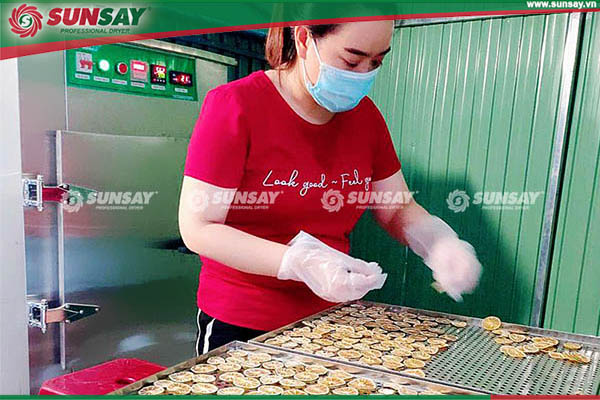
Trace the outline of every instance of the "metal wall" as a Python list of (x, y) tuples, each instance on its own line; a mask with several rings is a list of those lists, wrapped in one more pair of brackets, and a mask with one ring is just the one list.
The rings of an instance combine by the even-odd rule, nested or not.
[[(466, 240), (473, 244), (483, 265), (484, 273), (477, 291), (462, 303), (456, 303), (433, 289), (431, 273), (414, 254), (393, 240), (366, 215), (359, 223), (352, 236), (352, 253), (362, 258), (379, 261), (390, 275), (384, 289), (369, 296), (372, 300), (476, 316), (497, 315), (505, 321), (529, 324), (535, 317), (534, 302), (536, 281), (546, 276), (538, 276), (545, 203), (552, 199), (551, 181), (554, 145), (560, 146), (559, 117), (561, 92), (565, 79), (563, 69), (570, 16), (559, 14), (469, 20), (399, 27), (394, 35), (392, 51), (375, 85), (373, 97), (386, 117), (409, 187), (416, 192), (415, 199), (433, 214), (442, 217)], [(472, 203), (473, 194), (480, 191), (497, 192), (543, 192), (534, 204), (525, 209), (499, 210)], [(453, 190), (464, 190), (471, 200), (465, 211), (456, 213), (450, 210), (446, 201)]]
[(595, 335), (600, 335), (600, 222), (600, 15), (596, 13), (588, 13), (584, 21), (584, 32), (581, 51), (581, 57), (569, 140), (565, 174), (558, 217), (558, 225), (553, 255), (553, 259), (544, 326), (549, 328)]
[(0, 253), (2, 257), (0, 263), (0, 392), (4, 395), (29, 395), (29, 366), (27, 330), (24, 220), (22, 212), (21, 152), (18, 71), (17, 58), (0, 61), (0, 126), (0, 194)]

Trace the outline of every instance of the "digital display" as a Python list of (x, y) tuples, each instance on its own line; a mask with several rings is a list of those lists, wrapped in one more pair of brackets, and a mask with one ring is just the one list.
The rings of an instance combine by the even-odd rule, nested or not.
[(166, 66), (162, 65), (152, 64), (151, 67), (151, 83), (160, 84), (166, 84), (166, 74), (167, 70)]
[(169, 71), (169, 81), (171, 84), (189, 87), (193, 85), (192, 76), (191, 74), (178, 71)]

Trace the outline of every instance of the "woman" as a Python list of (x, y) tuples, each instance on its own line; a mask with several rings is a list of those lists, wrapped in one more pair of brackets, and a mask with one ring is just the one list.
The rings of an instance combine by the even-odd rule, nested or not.
[[(350, 257), (348, 235), (365, 209), (360, 203), (348, 201), (356, 194), (374, 192), (409, 193), (385, 121), (376, 106), (366, 95), (390, 46), (393, 29), (393, 21), (375, 21), (271, 29), (267, 37), (266, 56), (273, 69), (258, 72), (208, 91), (188, 148), (179, 212), (180, 231), (187, 247), (200, 255), (202, 262), (198, 292), (198, 338), (196, 346), (198, 355), (233, 340), (246, 340), (322, 310), (336, 303), (361, 298), (371, 289), (381, 288), (385, 277), (379, 265)], [(451, 228), (411, 199), (407, 202), (372, 208), (376, 219), (392, 236), (421, 256), (431, 269), (439, 287), (455, 299), (475, 289), (480, 273), (480, 267), (472, 247), (459, 239)]]

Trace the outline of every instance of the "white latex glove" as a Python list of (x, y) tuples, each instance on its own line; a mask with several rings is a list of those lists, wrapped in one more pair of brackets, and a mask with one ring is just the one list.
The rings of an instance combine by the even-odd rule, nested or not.
[(462, 294), (471, 293), (477, 286), (481, 273), (481, 265), (477, 258), (473, 247), (467, 242), (459, 239), (456, 233), (440, 218), (433, 216), (429, 216), (423, 220), (412, 224), (404, 228), (406, 238), (410, 248), (418, 255), (422, 257), (425, 264), (433, 271), (433, 275), (438, 287), (456, 301), (462, 301)]
[(368, 262), (352, 257), (329, 246), (304, 231), (300, 231), (288, 244), (289, 248), (284, 254), (277, 278), (284, 280), (289, 279), (304, 282), (316, 295), (330, 302), (344, 302), (359, 299), (372, 290), (382, 288), (388, 274), (384, 274), (378, 264), (374, 262)]

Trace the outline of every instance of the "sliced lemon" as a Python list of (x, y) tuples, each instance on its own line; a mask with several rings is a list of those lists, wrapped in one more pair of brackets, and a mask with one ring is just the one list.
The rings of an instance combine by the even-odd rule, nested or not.
[(421, 360), (412, 358), (409, 358), (404, 361), (404, 364), (407, 368), (412, 369), (417, 369), (422, 368), (425, 366), (425, 362)]
[(440, 338), (448, 341), (453, 342), (458, 340), (458, 337), (456, 335), (450, 334), (445, 334), (441, 336), (440, 337)]
[(207, 364), (197, 364), (191, 368), (191, 371), (197, 374), (214, 372), (218, 369), (215, 365)]
[(497, 317), (493, 316), (489, 316), (482, 320), (482, 326), (485, 330), (492, 331), (499, 329), (502, 325), (502, 324), (501, 320)]
[(556, 346), (559, 342), (557, 339), (549, 337), (534, 337), (531, 339), (534, 344), (539, 343), (547, 344), (551, 346)]
[(326, 386), (330, 388), (331, 389), (343, 386), (345, 384), (345, 380), (339, 377), (338, 377), (330, 375), (329, 376), (323, 377), (318, 380), (318, 383)]
[(231, 386), (233, 387), (225, 387), (218, 390), (216, 394), (219, 395), (234, 395), (238, 396), (243, 394), (244, 393), (244, 389), (239, 387)]
[(263, 385), (258, 388), (258, 392), (262, 394), (269, 395), (279, 395), (283, 394), (284, 390), (284, 389), (278, 386), (270, 385)]
[(341, 388), (336, 388), (331, 391), (335, 395), (358, 395), (359, 391), (355, 388), (349, 387), (339, 387)]
[(431, 355), (423, 351), (416, 351), (418, 352), (414, 352), (412, 355), (413, 358), (418, 359), (423, 361), (427, 361), (431, 359)]
[(513, 347), (508, 345), (504, 345), (500, 347), (500, 350), (501, 352), (506, 354), (508, 349), (512, 348)]
[(527, 344), (523, 346), (523, 351), (526, 353), (534, 354), (539, 352), (539, 348), (532, 344)]
[(140, 395), (158, 395), (163, 394), (165, 390), (163, 387), (153, 386), (146, 386), (138, 391), (139, 396)]
[(434, 355), (438, 353), (440, 348), (436, 345), (432, 345), (423, 348), (422, 351), (427, 353), (431, 355)]
[(372, 380), (368, 378), (356, 378), (354, 379), (348, 383), (348, 386), (357, 389), (361, 392), (366, 391), (370, 391), (375, 390), (377, 386), (375, 382)]
[(454, 320), (450, 323), (455, 327), (459, 328), (463, 328), (467, 326), (467, 322), (464, 321)]
[(520, 334), (510, 333), (508, 337), (514, 342), (519, 343), (520, 343), (526, 340), (528, 338), (524, 335)]
[(225, 361), (223, 357), (217, 356), (211, 356), (213, 357), (209, 357), (206, 361), (206, 363), (213, 365), (222, 364), (220, 363), (225, 363)]
[(425, 373), (424, 372), (422, 369), (411, 368), (403, 371), (404, 373), (413, 375), (424, 378), (425, 377)]
[(427, 340), (430, 345), (439, 346), (445, 346), (447, 345), (447, 341), (445, 339), (439, 338), (430, 338)]
[(557, 351), (557, 349), (554, 345), (553, 347), (550, 347), (541, 349), (539, 350), (543, 353), (547, 353), (555, 351)]
[(328, 394), (330, 390), (328, 386), (321, 384), (311, 384), (313, 385), (308, 385), (304, 390), (310, 395), (326, 395)]
[(590, 358), (580, 353), (572, 352), (564, 352), (563, 354), (564, 358), (569, 360), (570, 361), (578, 363), (586, 364), (590, 362)]
[(307, 383), (311, 383), (316, 382), (319, 377), (319, 375), (315, 373), (311, 372), (300, 372), (296, 374), (295, 374), (294, 378), (297, 380)]
[(578, 350), (582, 348), (582, 345), (578, 343), (577, 343), (568, 342), (564, 343), (564, 348), (570, 350)]
[(210, 383), (215, 381), (216, 377), (214, 375), (208, 374), (195, 374), (193, 377), (193, 382), (196, 383)]
[(262, 385), (273, 385), (279, 382), (282, 378), (281, 376), (275, 375), (263, 375), (259, 377), (259, 379)]
[(361, 357), (361, 353), (359, 351), (355, 350), (340, 350), (338, 353), (339, 356), (348, 360), (357, 359)]
[(540, 341), (534, 341), (533, 344), (535, 346), (542, 350), (550, 348), (554, 348), (554, 345), (551, 343)]
[[(217, 392), (219, 388), (216, 386), (212, 384), (208, 383), (197, 383), (193, 385), (192, 384), (190, 391), (195, 395), (200, 395), (213, 394)], [(180, 394), (182, 393), (178, 393), (176, 394)]]
[[(404, 395), (417, 395), (418, 393), (416, 390), (406, 386), (400, 386), (398, 389), (399, 394)], [(416, 375), (421, 376), (421, 374), (413, 373), (413, 375)], [(421, 371), (419, 370), (413, 370), (416, 371)], [(423, 376), (421, 377), (424, 377), (424, 373)]]
[(168, 378), (174, 382), (181, 383), (183, 383), (192, 382), (194, 374), (192, 372), (188, 371), (183, 371), (179, 372), (173, 373), (168, 376)]
[(518, 349), (514, 347), (509, 347), (511, 348), (507, 348), (505, 354), (506, 354), (511, 357), (516, 358), (523, 358), (525, 357), (525, 353), (519, 349)]

